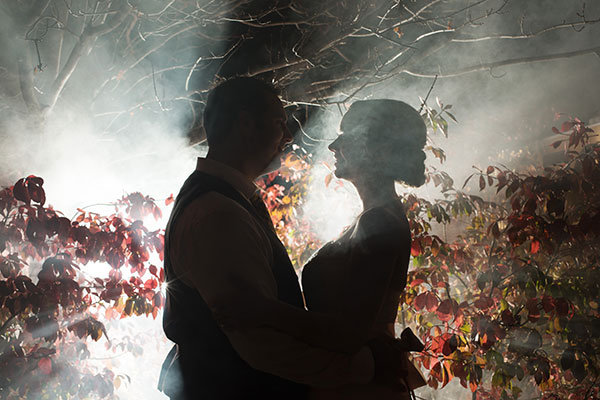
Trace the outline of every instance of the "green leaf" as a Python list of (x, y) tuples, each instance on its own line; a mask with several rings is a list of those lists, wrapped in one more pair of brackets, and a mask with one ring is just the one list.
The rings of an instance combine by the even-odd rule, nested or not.
[(467, 323), (465, 323), (460, 327), (460, 331), (466, 334), (470, 334), (471, 332), (471, 325)]
[(513, 397), (517, 398), (521, 393), (522, 391), (523, 390), (518, 387), (519, 386), (513, 385), (512, 389), (512, 393)]
[(496, 370), (492, 378), (492, 382), (491, 382), (493, 387), (503, 387), (504, 385), (504, 376), (501, 370)]

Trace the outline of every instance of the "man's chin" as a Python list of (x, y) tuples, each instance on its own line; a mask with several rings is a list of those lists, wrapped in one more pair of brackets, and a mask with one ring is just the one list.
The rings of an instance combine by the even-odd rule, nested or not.
[(280, 169), (281, 167), (281, 159), (280, 155), (277, 155), (267, 166), (263, 171), (260, 176), (265, 175), (274, 172)]

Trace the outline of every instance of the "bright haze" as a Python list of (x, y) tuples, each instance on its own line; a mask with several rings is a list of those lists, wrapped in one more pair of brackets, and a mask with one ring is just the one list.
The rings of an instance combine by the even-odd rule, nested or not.
[[(0, 186), (12, 185), (19, 178), (32, 174), (44, 177), (49, 204), (71, 217), (77, 208), (109, 203), (129, 192), (140, 191), (161, 201), (176, 191), (194, 166), (196, 156), (204, 154), (200, 118), (207, 90), (215, 78), (243, 74), (261, 77), (282, 87), (297, 145), (313, 155), (315, 177), (303, 209), (322, 241), (332, 239), (361, 211), (356, 194), (348, 183), (324, 183), (333, 161), (325, 146), (336, 136), (343, 111), (356, 99), (387, 98), (403, 100), (418, 109), (429, 91), (428, 105), (435, 107), (435, 99), (450, 105), (459, 123), (450, 122), (448, 140), (438, 133), (431, 138), (446, 151), (448, 161), (442, 166), (455, 178), (459, 187), (474, 165), (510, 163), (511, 153), (544, 151), (542, 144), (559, 112), (588, 121), (600, 117), (600, 1), (451, 0), (447, 1), (329, 1), (283, 2), (271, 10), (262, 2), (163, 1), (1, 0), (0, 5)], [(132, 374), (137, 396), (124, 398), (163, 398), (154, 388), (166, 342), (158, 342), (144, 354), (154, 370), (134, 375), (136, 359), (115, 367)], [(144, 321), (142, 329), (160, 335), (159, 321)], [(433, 197), (440, 192), (426, 184), (419, 193)], [(428, 153), (427, 165), (441, 167)], [(470, 394), (458, 391), (453, 398), (470, 398)], [(97, 205), (89, 209), (104, 213), (107, 206)], [(420, 395), (438, 399), (441, 394), (424, 392)]]

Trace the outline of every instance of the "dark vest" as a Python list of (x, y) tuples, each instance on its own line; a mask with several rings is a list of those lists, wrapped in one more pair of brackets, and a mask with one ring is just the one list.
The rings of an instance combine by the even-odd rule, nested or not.
[(167, 357), (163, 365), (159, 387), (173, 399), (249, 399), (260, 398), (265, 400), (286, 399), (306, 399), (308, 387), (276, 376), (254, 369), (241, 359), (215, 321), (210, 310), (198, 291), (177, 279), (170, 262), (169, 240), (174, 223), (187, 205), (200, 196), (211, 191), (217, 192), (235, 201), (247, 210), (264, 228), (269, 238), (273, 254), (273, 259), (271, 267), (277, 286), (279, 300), (298, 307), (303, 307), (302, 296), (297, 277), (286, 251), (274, 232), (259, 215), (254, 207), (237, 191), (226, 182), (216, 177), (196, 171), (185, 182), (177, 198), (167, 226), (165, 236), (164, 259), (165, 274), (168, 284), (163, 321), (163, 327), (167, 337), (176, 344)]

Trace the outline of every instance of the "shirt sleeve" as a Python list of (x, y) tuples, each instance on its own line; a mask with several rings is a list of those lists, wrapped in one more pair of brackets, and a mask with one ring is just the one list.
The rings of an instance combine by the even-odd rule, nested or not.
[[(262, 295), (268, 298), (277, 299), (277, 286), (270, 267), (271, 247), (265, 234), (246, 211), (234, 202), (227, 200), (210, 212), (183, 219), (183, 225), (176, 227), (173, 247), (178, 255), (174, 267), (178, 275), (197, 289), (209, 307), (213, 309), (226, 310), (236, 309), (234, 305), (252, 301), (252, 296)], [(333, 352), (325, 349), (311, 346), (272, 327), (264, 327), (225, 332), (235, 350), (252, 367), (290, 380), (316, 387), (331, 387), (355, 383), (367, 383), (372, 379), (374, 368), (372, 354), (366, 346), (353, 355)]]

